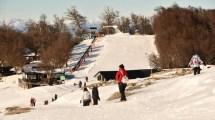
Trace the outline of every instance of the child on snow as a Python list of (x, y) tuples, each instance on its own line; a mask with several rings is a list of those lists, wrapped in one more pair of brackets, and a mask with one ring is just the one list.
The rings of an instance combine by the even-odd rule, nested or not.
[(30, 101), (31, 107), (35, 107), (36, 101), (36, 99), (32, 97), (31, 97)]
[(200, 66), (202, 63), (203, 65), (203, 62), (200, 58), (198, 54), (194, 54), (196, 55), (193, 55), (188, 65), (190, 67), (192, 67), (194, 71), (194, 75), (199, 74), (200, 74), (200, 69), (201, 71)]
[(80, 103), (83, 102), (83, 106), (89, 106), (91, 102), (91, 95), (87, 88), (85, 87), (83, 92), (82, 101), (81, 99)]

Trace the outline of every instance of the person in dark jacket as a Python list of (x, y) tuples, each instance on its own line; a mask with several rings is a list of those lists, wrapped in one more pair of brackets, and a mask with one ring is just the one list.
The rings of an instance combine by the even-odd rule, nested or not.
[(45, 100), (44, 103), (44, 105), (48, 105), (48, 100)]
[(82, 84), (81, 80), (80, 82), (79, 80), (79, 88), (81, 88)]
[(84, 87), (86, 87), (86, 82), (84, 82)]
[(120, 95), (121, 93), (121, 97), (120, 101), (126, 101), (127, 100), (125, 94), (125, 89), (127, 85), (127, 84), (122, 82), (122, 80), (123, 76), (127, 76), (128, 78), (128, 75), (125, 69), (124, 70), (124, 65), (122, 64), (120, 65), (119, 66), (119, 71), (116, 73), (115, 78), (118, 84)]
[(94, 85), (92, 89), (92, 93), (93, 105), (98, 105), (98, 99), (100, 101), (99, 93), (98, 88), (98, 86), (96, 85)]
[(57, 95), (56, 93), (54, 97), (55, 99), (56, 101), (57, 99)]
[(86, 75), (85, 79), (87, 83), (88, 81), (88, 77)]

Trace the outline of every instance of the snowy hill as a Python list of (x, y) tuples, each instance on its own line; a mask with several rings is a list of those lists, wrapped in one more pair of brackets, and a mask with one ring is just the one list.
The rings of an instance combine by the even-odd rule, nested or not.
[[(61, 85), (38, 87), (25, 90), (17, 86), (17, 79), (21, 77), (21, 75), (8, 76), (3, 78), (3, 82), (0, 82), (0, 120), (81, 120), (87, 120), (85, 119), (93, 120), (97, 119), (98, 120), (211, 120), (215, 119), (214, 110), (215, 105), (214, 101), (215, 88), (214, 90), (215, 82), (215, 75), (214, 73), (215, 67), (211, 65), (211, 68), (203, 67), (200, 75), (196, 75), (190, 74), (179, 77), (152, 81), (152, 84), (148, 86), (143, 85), (138, 89), (131, 90), (132, 95), (127, 96), (127, 102), (118, 102), (119, 99), (108, 101), (107, 100), (113, 93), (118, 92), (118, 84), (113, 84), (106, 86), (102, 86), (98, 87), (101, 100), (98, 106), (81, 107), (80, 101), (83, 91), (73, 84), (80, 80), (84, 80), (85, 75), (89, 76), (89, 81), (88, 85), (97, 82), (93, 76), (96, 72), (103, 70), (117, 70), (119, 64), (123, 63), (126, 69), (132, 69), (149, 68), (148, 55), (153, 52), (157, 53), (154, 43), (154, 36), (132, 36), (124, 34), (113, 35), (106, 36), (96, 42), (90, 55), (79, 69), (78, 71), (74, 72), (75, 78), (66, 82), (65, 84)], [(29, 107), (29, 100), (33, 95), (37, 101), (35, 109), (34, 109), (29, 112), (21, 114), (11, 115), (4, 115), (6, 107), (16, 106), (25, 107)], [(86, 40), (76, 46), (72, 52), (74, 55), (68, 63), (72, 66), (77, 62), (79, 58), (90, 44), (92, 40)], [(142, 79), (135, 79), (130, 81), (139, 84), (141, 84), (148, 79), (146, 78)], [(158, 74), (157, 77), (171, 76), (175, 71), (163, 74)], [(58, 94), (58, 99), (52, 103), (51, 100), (54, 96), (54, 94)], [(50, 103), (48, 105), (43, 105), (44, 100), (48, 99)]]
[[(93, 77), (97, 72), (102, 71), (114, 71), (118, 70), (118, 66), (121, 64), (124, 64), (126, 69), (128, 70), (141, 69), (147, 69), (151, 68), (148, 61), (148, 55), (152, 53), (158, 54), (156, 48), (154, 44), (154, 35), (138, 36), (134, 36), (126, 34), (117, 34), (115, 35), (110, 35), (100, 39), (96, 42), (92, 53), (90, 53), (90, 57), (86, 59), (86, 61), (74, 75), (77, 77), (82, 77), (89, 76), (89, 79), (96, 79)], [(84, 51), (82, 49), (86, 49), (90, 44), (92, 40), (87, 40), (76, 47), (72, 54), (79, 55), (79, 59), (81, 55), (82, 55), (80, 51)], [(78, 59), (75, 57), (71, 60), (76, 63)], [(81, 50), (79, 46), (82, 46)]]

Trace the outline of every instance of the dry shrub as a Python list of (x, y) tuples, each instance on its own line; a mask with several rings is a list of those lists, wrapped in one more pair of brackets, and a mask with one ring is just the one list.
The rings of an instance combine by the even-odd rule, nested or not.
[(19, 114), (23, 113), (30, 112), (30, 111), (32, 108), (27, 107), (23, 108), (17, 107), (19, 106), (13, 106), (15, 107), (10, 107), (6, 108), (6, 112), (5, 115), (10, 115)]
[(192, 70), (190, 69), (181, 69), (176, 71), (176, 75), (181, 76), (188, 74), (191, 74), (192, 72)]
[(136, 89), (140, 89), (142, 85), (142, 84), (133, 83), (129, 83), (126, 89), (128, 91), (135, 90)]
[[(121, 96), (119, 92), (116, 92), (110, 96), (107, 100), (107, 101), (111, 101), (112, 100), (121, 98)], [(135, 94), (133, 93), (125, 92), (126, 97), (127, 96), (131, 96), (130, 95)]]
[(152, 84), (153, 83), (149, 80), (145, 80), (144, 83), (145, 86), (148, 86)]
[(97, 85), (98, 87), (101, 86), (105, 86), (112, 85), (116, 84), (116, 82), (112, 80), (108, 81), (103, 81), (96, 83), (94, 83), (86, 86), (89, 88), (93, 88), (93, 86)]
[(209, 64), (214, 64), (215, 58), (215, 53), (214, 55), (215, 47), (214, 37), (215, 33), (214, 27), (215, 21), (214, 13), (215, 15), (215, 10), (205, 10), (201, 8), (197, 8), (191, 7), (186, 8), (180, 7), (176, 4), (172, 6), (167, 8), (161, 6), (155, 9), (157, 12), (153, 18), (153, 29), (156, 33), (155, 40), (155, 44), (159, 54), (159, 61), (161, 68), (165, 68), (186, 67), (194, 53), (198, 52), (203, 61)]

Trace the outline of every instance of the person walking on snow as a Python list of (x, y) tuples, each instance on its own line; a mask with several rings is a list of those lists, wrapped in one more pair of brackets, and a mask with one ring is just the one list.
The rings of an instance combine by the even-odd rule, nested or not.
[(87, 83), (88, 81), (88, 77), (86, 75), (85, 79)]
[(193, 55), (188, 65), (188, 66), (193, 68), (194, 72), (194, 75), (199, 74), (200, 74), (200, 69), (201, 71), (200, 66), (200, 64), (203, 64), (203, 62), (200, 58), (198, 54), (194, 54), (196, 55)]
[(36, 99), (32, 97), (31, 97), (30, 101), (31, 107), (35, 107), (36, 101)]
[(127, 85), (127, 84), (122, 82), (122, 80), (123, 76), (127, 76), (128, 78), (128, 75), (125, 69), (124, 70), (124, 65), (122, 64), (120, 65), (119, 66), (119, 71), (116, 73), (115, 78), (118, 84), (120, 95), (121, 93), (121, 97), (120, 101), (126, 101), (127, 100), (125, 94), (125, 89)]
[(56, 93), (54, 96), (55, 100), (57, 100), (57, 96), (58, 97)]
[(80, 82), (79, 80), (79, 88), (81, 88), (82, 84), (81, 80)]
[(83, 93), (82, 100), (80, 100), (80, 103), (83, 102), (83, 106), (89, 106), (91, 101), (91, 95), (87, 88), (85, 86)]
[(97, 85), (94, 85), (92, 89), (92, 93), (93, 105), (98, 105), (98, 99), (100, 101), (99, 93)]

